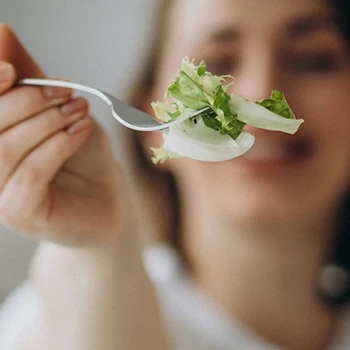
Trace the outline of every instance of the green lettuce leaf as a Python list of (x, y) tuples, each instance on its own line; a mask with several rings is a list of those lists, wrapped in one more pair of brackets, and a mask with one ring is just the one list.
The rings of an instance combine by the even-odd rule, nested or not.
[(277, 114), (285, 118), (290, 119), (296, 119), (295, 115), (294, 114), (286, 100), (284, 94), (279, 90), (273, 90), (271, 93), (270, 99), (256, 101), (256, 103)]
[[(166, 94), (166, 98), (171, 96), (182, 103), (185, 108), (191, 108), (198, 110), (207, 107), (211, 107), (207, 113), (203, 113), (202, 116), (205, 125), (219, 132), (223, 135), (228, 135), (235, 140), (242, 131), (245, 124), (238, 120), (236, 114), (232, 113), (229, 105), (230, 97), (227, 93), (228, 84), (225, 86), (221, 85), (231, 76), (225, 76), (221, 77), (213, 75), (207, 71), (203, 61), (197, 66), (185, 56), (182, 64), (182, 68), (177, 78), (167, 89)], [(174, 115), (168, 112), (169, 118), (165, 121), (170, 121), (174, 120)], [(165, 120), (163, 115), (160, 119)]]
[(167, 94), (172, 96), (179, 101), (182, 102), (185, 107), (197, 109), (199, 110), (210, 105), (210, 104), (203, 91), (203, 88), (197, 83), (188, 75), (184, 71), (180, 71), (179, 75), (173, 83), (169, 86), (167, 90)]

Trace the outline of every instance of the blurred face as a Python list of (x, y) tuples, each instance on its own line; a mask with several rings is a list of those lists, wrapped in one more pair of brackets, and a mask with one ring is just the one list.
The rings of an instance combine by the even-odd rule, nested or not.
[(323, 0), (177, 0), (170, 17), (169, 28), (163, 49), (157, 82), (153, 99), (161, 99), (167, 86), (178, 73), (182, 56), (187, 55), (197, 61), (205, 60), (208, 70), (215, 74), (232, 74), (237, 82), (231, 90), (251, 100), (268, 98), (272, 89), (282, 89), (297, 117), (303, 118), (305, 122), (294, 136), (247, 127), (247, 131), (254, 133), (256, 137), (255, 145), (247, 154), (231, 161), (219, 163), (208, 163), (185, 159), (168, 161), (167, 165), (175, 174), (186, 193), (209, 203), (223, 215), (251, 220), (268, 217), (287, 218), (318, 217), (335, 209), (341, 197), (349, 187), (350, 159), (350, 63), (346, 44), (332, 22), (332, 11)]

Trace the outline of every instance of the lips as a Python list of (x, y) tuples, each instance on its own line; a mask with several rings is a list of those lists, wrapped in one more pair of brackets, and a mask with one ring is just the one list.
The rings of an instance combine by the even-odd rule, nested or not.
[(241, 161), (252, 163), (284, 163), (293, 161), (303, 159), (311, 154), (312, 146), (312, 142), (308, 142), (305, 138), (299, 138), (295, 136), (290, 137), (283, 135), (273, 136), (267, 137), (267, 135), (256, 135), (255, 144), (247, 153), (240, 157)]

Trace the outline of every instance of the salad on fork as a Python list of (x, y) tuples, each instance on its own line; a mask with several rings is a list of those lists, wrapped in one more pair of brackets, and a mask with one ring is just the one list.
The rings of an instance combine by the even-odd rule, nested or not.
[[(177, 121), (162, 132), (164, 141), (162, 146), (158, 148), (151, 148), (154, 154), (152, 161), (156, 163), (163, 162), (170, 158), (186, 157), (209, 162), (224, 161), (237, 157), (245, 153), (253, 146), (255, 138), (252, 134), (244, 131), (244, 126), (248, 124), (258, 128), (294, 134), (305, 120), (296, 118), (281, 90), (273, 90), (269, 99), (252, 102), (237, 94), (228, 94), (228, 89), (233, 83), (233, 77), (229, 75), (221, 76), (214, 75), (206, 70), (206, 66), (204, 61), (197, 65), (187, 57), (183, 57), (180, 71), (174, 82), (169, 85), (166, 91), (164, 100), (151, 103), (157, 118), (166, 123)], [(192, 113), (205, 108), (209, 108), (196, 117), (188, 118)]]

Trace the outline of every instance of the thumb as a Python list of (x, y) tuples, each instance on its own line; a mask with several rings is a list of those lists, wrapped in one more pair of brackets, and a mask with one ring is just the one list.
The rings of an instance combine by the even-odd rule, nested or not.
[(10, 27), (3, 23), (0, 23), (0, 61), (6, 61), (11, 63), (15, 68), (17, 72), (18, 78), (43, 78), (46, 76), (44, 74), (26, 50)]
[(15, 81), (17, 76), (15, 69), (12, 64), (9, 63), (4, 61), (0, 61), (0, 95), (7, 91), (7, 90), (11, 88)]

